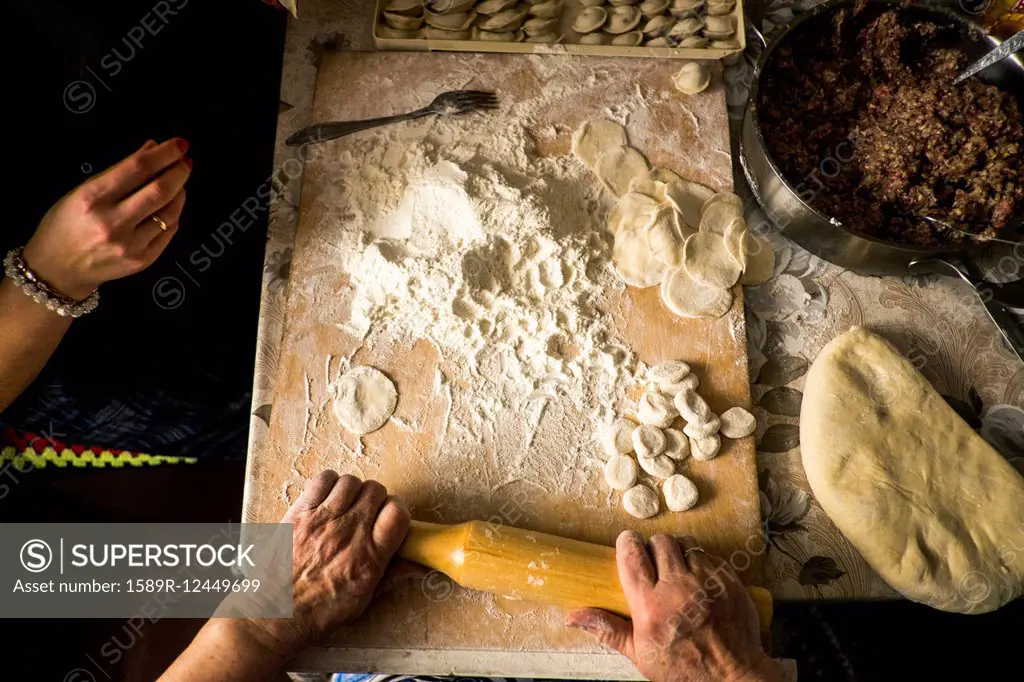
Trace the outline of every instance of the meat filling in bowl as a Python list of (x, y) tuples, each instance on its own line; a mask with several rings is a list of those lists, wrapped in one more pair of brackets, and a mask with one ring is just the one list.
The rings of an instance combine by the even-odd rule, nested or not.
[(1013, 95), (974, 77), (957, 86), (952, 81), (969, 62), (958, 30), (913, 18), (891, 9), (880, 12), (842, 10), (833, 16), (830, 26), (806, 24), (775, 51), (765, 69), (760, 92), (759, 119), (770, 156), (802, 198), (823, 213), (842, 222), (846, 226), (889, 241), (926, 246), (958, 246), (963, 238), (921, 220), (926, 215), (980, 236), (1005, 236), (1008, 228), (1018, 226), (1024, 213), (1024, 123), (1020, 103)]

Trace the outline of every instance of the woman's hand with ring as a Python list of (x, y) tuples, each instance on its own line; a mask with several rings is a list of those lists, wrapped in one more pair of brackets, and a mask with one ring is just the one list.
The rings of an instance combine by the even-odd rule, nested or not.
[[(24, 250), (23, 256), (29, 268), (63, 295), (79, 300), (84, 299), (101, 284), (139, 272), (153, 263), (166, 247), (176, 232), (186, 196), (184, 187), (191, 171), (191, 161), (185, 154), (189, 145), (184, 139), (176, 138), (160, 144), (150, 141), (139, 150), (112, 167), (85, 182), (59, 200), (46, 214)], [(166, 231), (153, 216), (158, 217), (166, 227)]]

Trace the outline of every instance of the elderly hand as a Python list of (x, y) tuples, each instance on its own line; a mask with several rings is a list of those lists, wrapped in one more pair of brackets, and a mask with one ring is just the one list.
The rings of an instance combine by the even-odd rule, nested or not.
[(390, 561), (404, 540), (410, 524), (409, 512), (401, 501), (388, 495), (384, 486), (373, 480), (364, 482), (354, 476), (325, 471), (309, 482), (301, 495), (281, 521), (293, 524), (294, 561), (293, 565), (294, 611), (291, 619), (252, 619), (246, 622), (248, 631), (284, 659), (318, 642), (336, 628), (353, 620), (363, 612), (375, 594), (385, 591), (398, 582), (422, 575), (423, 568), (401, 561), (388, 569)]
[[(58, 201), (46, 214), (24, 250), (24, 258), (28, 266), (60, 293), (77, 300), (84, 299), (101, 284), (141, 271), (153, 263), (166, 247), (176, 231), (186, 197), (184, 187), (191, 171), (192, 161), (184, 155), (189, 146), (185, 140), (178, 138), (159, 144), (149, 141), (138, 151), (102, 173), (89, 179)], [(166, 227), (166, 231), (152, 216), (158, 217)]]
[(633, 621), (596, 609), (580, 609), (568, 614), (565, 625), (582, 629), (596, 637), (600, 643), (624, 654), (653, 682), (698, 682), (771, 681), (780, 679), (778, 670), (761, 648), (756, 610), (747, 592), (732, 569), (724, 560), (697, 550), (691, 551), (684, 557), (684, 550), (698, 546), (692, 538), (675, 539), (666, 535), (653, 535), (649, 543), (650, 553), (638, 534), (626, 530), (617, 538), (616, 551), (619, 577)]

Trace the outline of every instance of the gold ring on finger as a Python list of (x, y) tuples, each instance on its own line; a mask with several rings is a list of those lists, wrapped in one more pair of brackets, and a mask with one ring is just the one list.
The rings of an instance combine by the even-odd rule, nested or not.
[(160, 229), (165, 232), (168, 230), (168, 226), (166, 222), (156, 214), (153, 214), (149, 217), (155, 222), (156, 222)]

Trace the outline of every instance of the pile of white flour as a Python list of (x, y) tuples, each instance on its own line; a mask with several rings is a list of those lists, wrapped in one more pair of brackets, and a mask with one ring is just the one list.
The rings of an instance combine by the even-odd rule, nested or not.
[(603, 227), (606, 211), (599, 184), (588, 168), (571, 156), (538, 156), (524, 121), (498, 125), (482, 116), (467, 116), (381, 130), (358, 140), (358, 153), (345, 152), (338, 162), (337, 191), (327, 190), (338, 217), (337, 258), (353, 289), (351, 316), (338, 324), (373, 348), (428, 339), (441, 354), (443, 372), (435, 381), (435, 392), (450, 393), (451, 403), (435, 457), (461, 457), (458, 445), (489, 458), (486, 480), (478, 483), (490, 491), (515, 480), (586, 497), (587, 460), (596, 452), (592, 439), (599, 423), (611, 421), (634, 382), (638, 364), (631, 350), (615, 336), (612, 318), (601, 306), (605, 291), (622, 288), (608, 267), (609, 243)]

